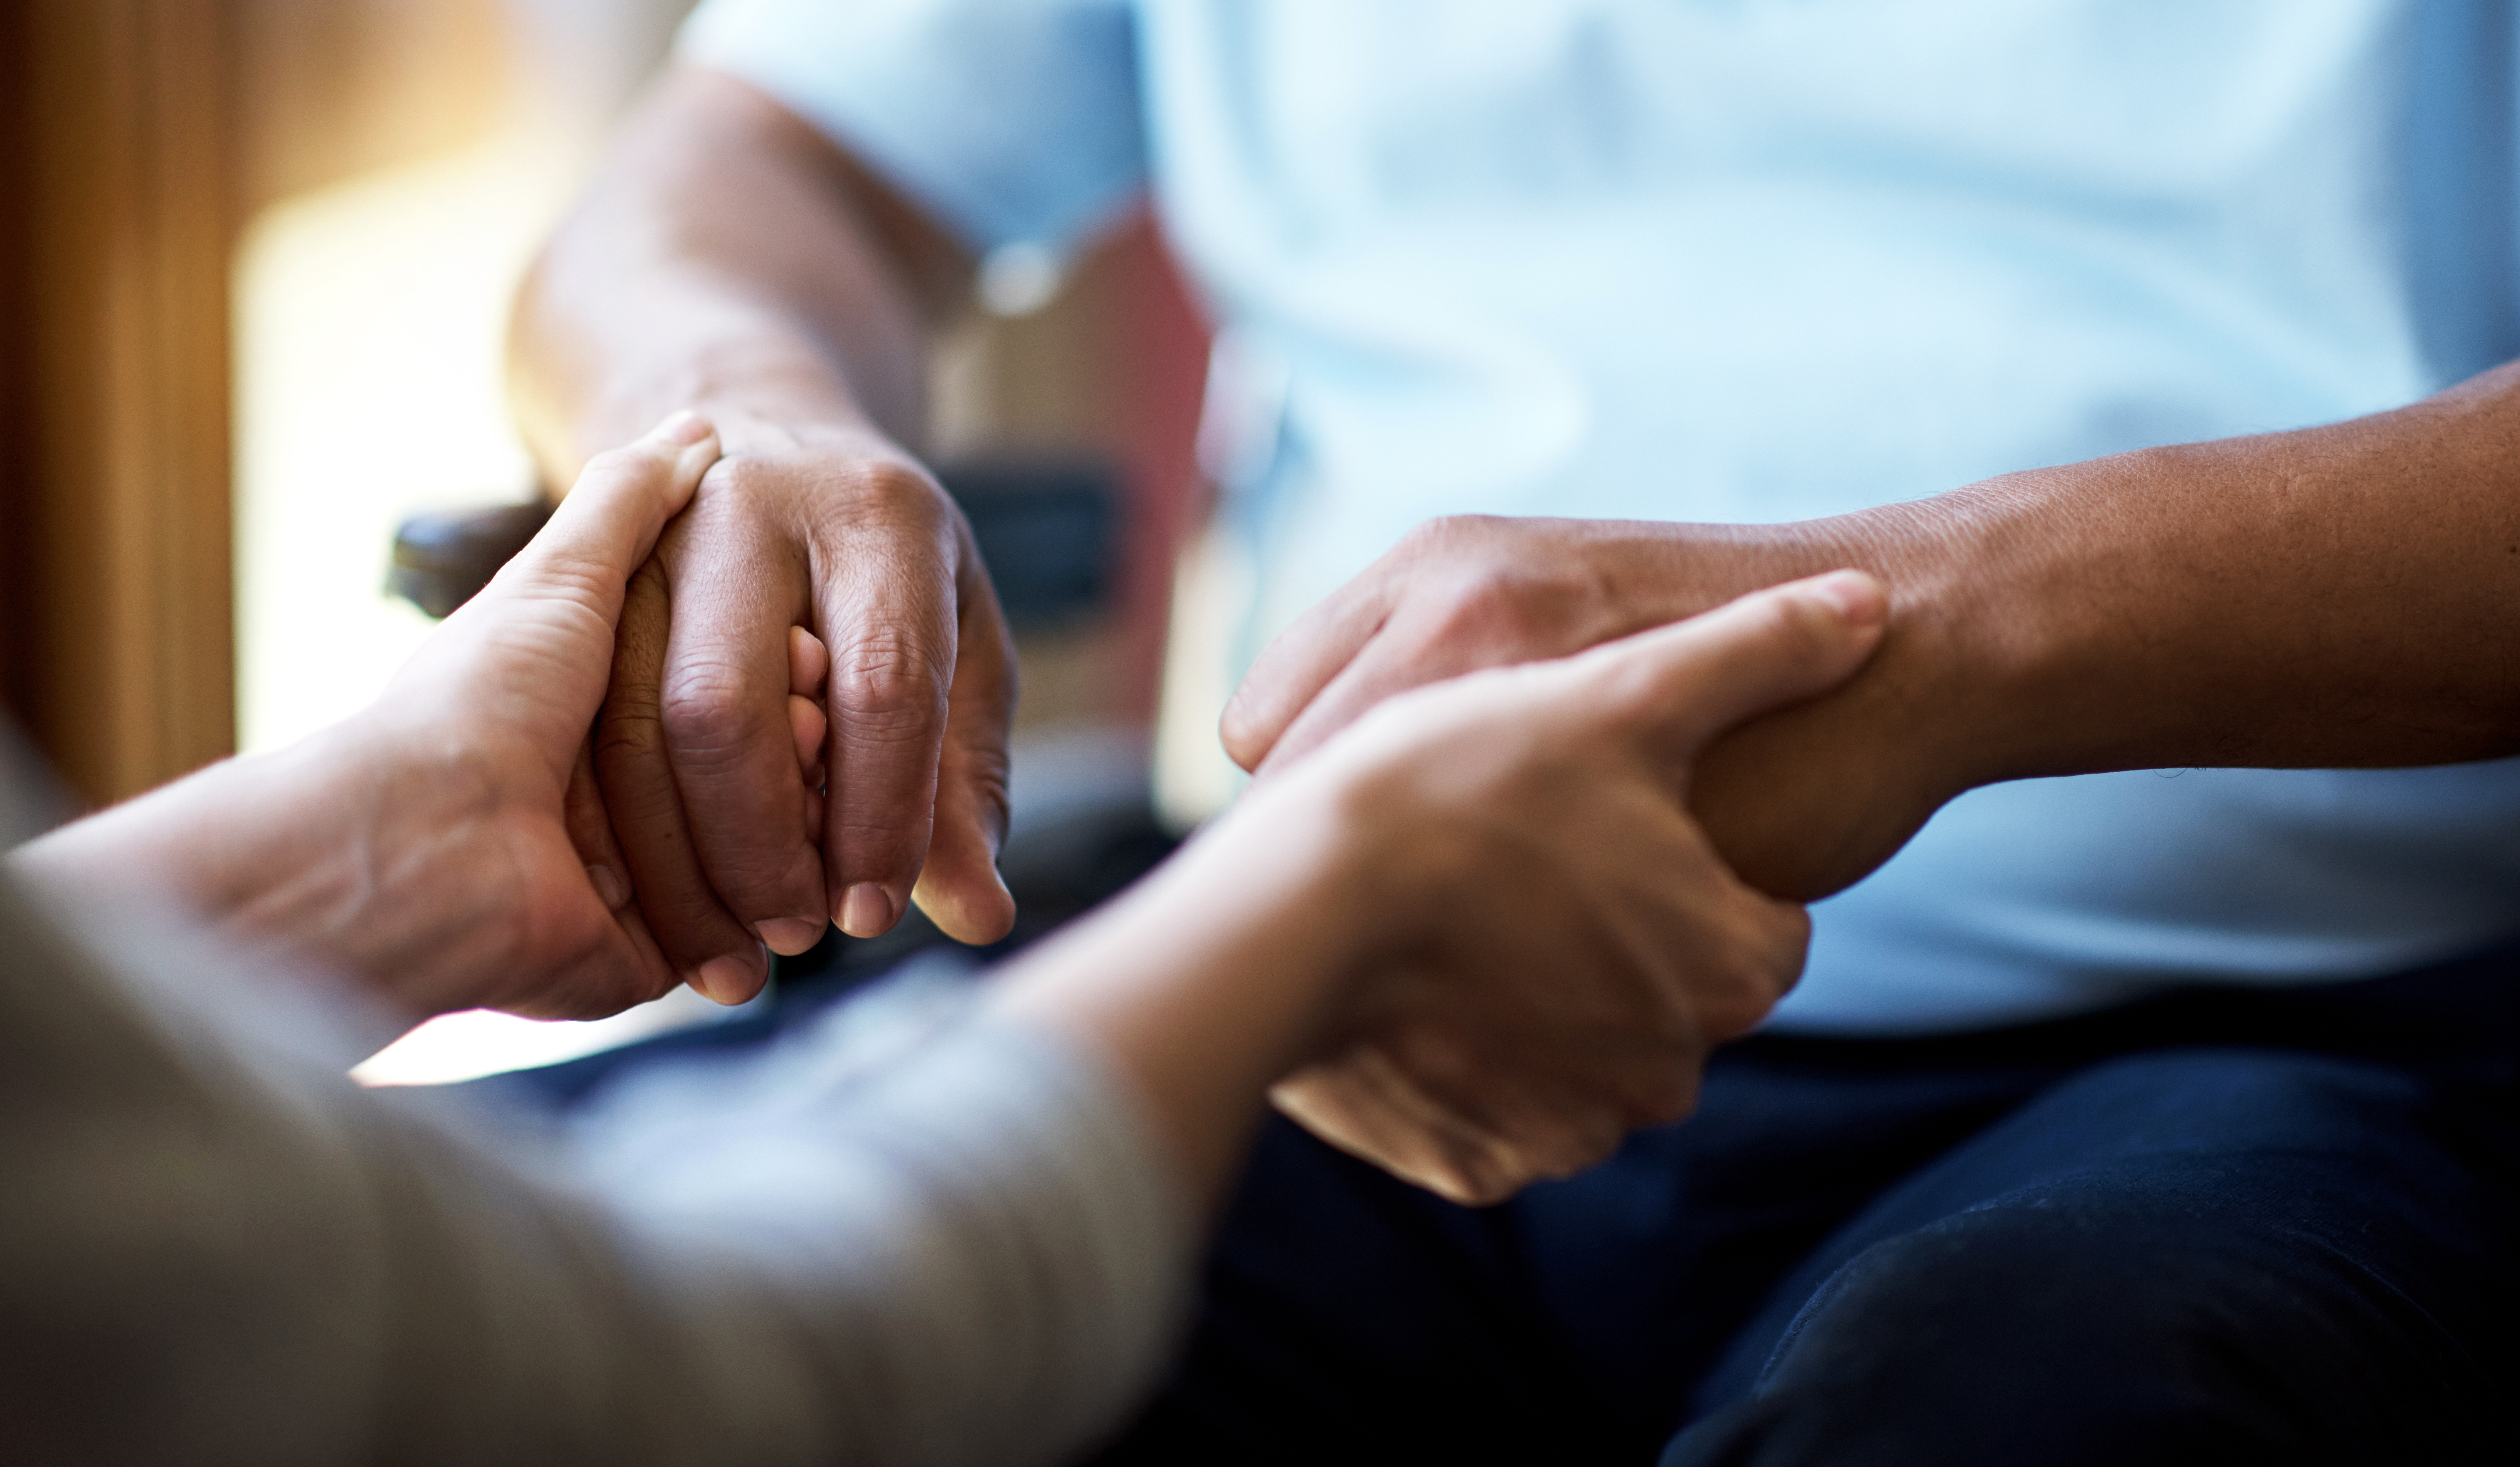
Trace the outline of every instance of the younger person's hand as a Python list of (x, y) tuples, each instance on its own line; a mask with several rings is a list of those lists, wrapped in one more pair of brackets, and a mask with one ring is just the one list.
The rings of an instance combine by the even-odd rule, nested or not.
[(1495, 1202), (1536, 1178), (1564, 1174), (1604, 1158), (1631, 1129), (1678, 1120), (1691, 1108), (1706, 1052), (1754, 1026), (1799, 975), (1809, 930), (1802, 909), (1751, 891), (1724, 864), (1687, 810), (1692, 761), (1734, 724), (1838, 685), (1862, 665), (1879, 639), (1887, 604), (1871, 578), (1849, 571), (1755, 593), (1713, 612), (1564, 660), (1487, 670), (1388, 699), (1253, 802), (1337, 802), (1386, 911), (1386, 929), (1334, 1044), (1274, 1092), (1278, 1105), (1326, 1139), (1460, 1202)]
[(589, 736), (608, 682), (626, 583), (719, 453), (711, 426), (685, 413), (635, 443), (598, 457), (542, 532), (421, 648), (373, 707), (288, 749), (229, 760), (31, 844), (14, 857), (27, 874), (105, 899), (170, 897), (235, 938), (353, 982), (415, 1016), (488, 1005), (547, 1017), (597, 1017), (662, 994), (677, 979), (647, 931), (594, 782)]
[(1603, 1158), (1631, 1128), (1673, 1121), (1690, 1109), (1706, 1051), (1754, 1025), (1799, 974), (1808, 929), (1802, 910), (1744, 886), (1715, 853), (1686, 805), (1696, 755), (1729, 726), (1843, 682), (1871, 655), (1888, 614), (1882, 588), (1864, 573), (1841, 573), (1754, 593), (1709, 614), (1563, 660), (1486, 671), (1392, 697), (1282, 775), (1263, 782), (1146, 881), (1016, 958), (991, 987), (1000, 1017), (1055, 1031), (1101, 1052), (1130, 1080), (1179, 1160), (1189, 1198), (1212, 1204), (1233, 1176), (1263, 1094), (1331, 1142), (1459, 1201), (1485, 1202)]
[(597, 786), (590, 733), (608, 687), (629, 581), (720, 454), (713, 425), (688, 412), (669, 419), (643, 439), (594, 458), (541, 533), (437, 631), (350, 730), (382, 780), (427, 770), (470, 795), (464, 808), (440, 809), (433, 826), (395, 825), (415, 883), (393, 894), (411, 922), (427, 913), (471, 910), (475, 918), (422, 944), (399, 961), (391, 985), (431, 1011), (483, 1005), (545, 1017), (598, 1017), (659, 996), (679, 982), (655, 944)]

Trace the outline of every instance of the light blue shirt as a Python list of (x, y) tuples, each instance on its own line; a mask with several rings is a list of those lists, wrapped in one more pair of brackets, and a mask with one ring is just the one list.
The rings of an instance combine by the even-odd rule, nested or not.
[[(1263, 632), (1338, 586), (1421, 519), (1456, 512), (1744, 522), (1792, 521), (1926, 495), (1989, 476), (2138, 447), (2325, 422), (2403, 404), (2520, 351), (2514, 305), (2512, 15), (2495, 0), (709, 0), (685, 32), (686, 57), (745, 75), (832, 132), (981, 250), (1026, 241), (1064, 251), (1147, 193), (1254, 380), (1275, 383), (1274, 433), (1238, 491), (1260, 551)], [(2520, 934), (2520, 764), (2402, 771), (2170, 771), (2020, 782), (1964, 795), (1874, 878), (1818, 907), (1810, 971), (1776, 1022), (1812, 1031), (1931, 1030), (2067, 1014), (2180, 983), (2286, 983), (2383, 974)]]

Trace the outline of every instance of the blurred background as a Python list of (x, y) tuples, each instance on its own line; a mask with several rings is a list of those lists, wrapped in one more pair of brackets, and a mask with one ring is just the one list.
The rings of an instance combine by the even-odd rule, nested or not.
[[(283, 744), (369, 702), (432, 622), (385, 587), (398, 527), (417, 514), (466, 515), (542, 493), (503, 401), (503, 333), (512, 289), (620, 114), (663, 63), (689, 0), (7, 0), (0, 31), (0, 404), (13, 447), (0, 474), (0, 695), (82, 804), (99, 806), (234, 752)], [(1198, 545), (1206, 499), (1193, 455), (1208, 343), (1153, 228), (1141, 219), (1074, 262), (1013, 254), (984, 262), (969, 315), (937, 352), (928, 454), (971, 513), (1015, 619), (1025, 688), (1013, 771), (1019, 829), (1144, 808), (1160, 705), (1175, 747), (1207, 748), (1227, 688), (1206, 657), (1202, 607), (1229, 605), (1231, 571)], [(378, 1080), (447, 1078), (556, 1058), (709, 1015), (687, 995), (599, 1026), (550, 1026), (479, 1015), (437, 1021), (365, 1068)], [(1215, 774), (1192, 757), (1168, 781), (1183, 815), (1215, 801)]]

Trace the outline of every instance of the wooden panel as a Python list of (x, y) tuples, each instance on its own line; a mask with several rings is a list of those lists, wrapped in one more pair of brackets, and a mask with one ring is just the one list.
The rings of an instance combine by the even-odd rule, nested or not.
[(229, 515), (228, 270), (235, 216), (228, 115), (232, 31), (226, 7), (176, 0), (28, 0), (33, 240), (24, 261), (34, 294), (34, 481), (20, 488), (22, 623), (13, 627), (29, 728), (80, 796), (98, 803), (133, 793), (228, 753), (234, 742)]
[[(33, 580), (37, 561), (33, 533), (37, 479), (23, 449), (36, 441), (35, 392), (40, 380), (34, 335), (34, 210), (22, 206), (0, 208), (0, 434), (22, 451), (0, 457), (0, 704), (22, 728), (29, 722), (36, 704), (31, 624), (36, 609)], [(23, 201), (32, 199), (34, 171), (31, 16), (22, 3), (0, 4), (0, 198)]]

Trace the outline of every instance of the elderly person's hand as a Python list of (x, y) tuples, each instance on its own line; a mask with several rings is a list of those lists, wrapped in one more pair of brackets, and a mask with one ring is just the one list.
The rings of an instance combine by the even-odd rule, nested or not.
[(169, 894), (230, 934), (316, 970), (344, 976), (414, 1016), (487, 1005), (552, 1018), (599, 1016), (662, 994), (678, 978), (647, 931), (594, 784), (589, 737), (608, 681), (626, 584), (720, 452), (710, 424), (683, 413), (633, 444), (597, 457), (542, 533), (426, 643), (375, 706), (288, 749), (230, 760), (27, 846), (16, 858), (26, 872), (102, 894)]
[[(968, 309), (973, 261), (954, 235), (784, 103), (741, 79), (686, 65), (671, 69), (617, 134), (611, 154), (520, 290), (512, 344), (518, 415), (554, 481), (571, 478), (583, 456), (678, 403), (708, 412), (725, 451), (633, 590), (596, 773), (652, 933), (674, 970), (722, 1002), (746, 998), (767, 979), (767, 951), (801, 953), (834, 922), (855, 938), (882, 935), (916, 904), (953, 939), (986, 943), (1012, 929), (1015, 906), (995, 866), (1007, 820), (1007, 742), (1016, 690), (1012, 646), (968, 522), (914, 451), (925, 423), (926, 344)], [(804, 779), (790, 757), (793, 627), (828, 647), (828, 674), (812, 699), (826, 738)]]
[(1676, 1121), (1691, 1108), (1706, 1052), (1754, 1026), (1799, 975), (1809, 929), (1802, 910), (1748, 888), (1721, 860), (1687, 810), (1693, 763), (1708, 744), (1737, 723), (1831, 688), (1853, 674), (1878, 642), (1888, 609), (1877, 582), (1850, 571), (1755, 594), (1700, 617), (1560, 660), (1483, 671), (1386, 700), (1282, 780), (1265, 783), (1218, 835), (1287, 818), (1280, 810), (1328, 802), (1339, 810), (1383, 915), (1364, 981), (1332, 1043), (1274, 1092), (1278, 1105), (1323, 1137), (1460, 1202), (1495, 1202), (1535, 1178), (1564, 1174), (1605, 1157), (1632, 1128)]
[(1850, 886), (1893, 854), (1939, 805), (1973, 784), (2009, 774), (1985, 756), (2001, 745), (1997, 715), (1978, 704), (2001, 682), (1986, 671), (2006, 650), (1986, 645), (1987, 620), (1966, 615), (1971, 586), (1999, 562), (1999, 551), (1966, 542), (1967, 499), (1949, 495), (1930, 509), (1908, 505), (1792, 526), (1718, 526), (1647, 522), (1460, 517), (1426, 522), (1367, 571), (1298, 619), (1264, 652), (1228, 707), (1221, 729), (1229, 754), (1266, 782), (1393, 694), (1476, 669), (1558, 657), (1708, 610), (1747, 591), (1841, 566), (1864, 568), (1886, 582), (1899, 609), (1897, 637), (1844, 691), (1784, 718), (1758, 720), (1711, 749), (1691, 802), (1727, 861), (1759, 890), (1802, 901)]
[[(945, 932), (967, 941), (992, 941), (1011, 927), (1014, 906), (994, 867), (1007, 817), (1005, 741), (1015, 696), (1012, 649), (966, 519), (923, 469), (870, 431), (775, 429), (743, 419), (729, 424), (728, 452), (632, 584), (595, 768), (640, 901), (670, 963), (702, 991), (726, 1003), (750, 998), (768, 976), (762, 946), (796, 954), (823, 936), (826, 912), (853, 935), (872, 938), (893, 927), (915, 895)], [(788, 753), (810, 734), (803, 769)]]

